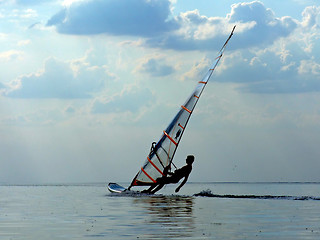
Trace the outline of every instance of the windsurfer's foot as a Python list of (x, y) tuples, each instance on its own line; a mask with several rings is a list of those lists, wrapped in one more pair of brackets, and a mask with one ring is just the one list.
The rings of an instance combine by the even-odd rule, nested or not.
[(142, 193), (146, 193), (150, 194), (151, 192), (147, 189), (140, 192)]

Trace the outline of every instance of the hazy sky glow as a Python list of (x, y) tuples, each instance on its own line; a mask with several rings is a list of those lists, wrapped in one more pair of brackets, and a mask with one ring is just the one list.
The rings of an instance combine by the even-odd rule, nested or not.
[(317, 0), (250, 1), (162, 0), (45, 0), (1, 0), (0, 8), (0, 183), (42, 183), (131, 181), (143, 163), (152, 142), (159, 139), (162, 132), (209, 66), (235, 24), (237, 28), (224, 56), (206, 89), (189, 124), (175, 157), (175, 164), (181, 167), (187, 154), (193, 154), (197, 157), (190, 181), (319, 181), (320, 157), (320, 39), (320, 6)]

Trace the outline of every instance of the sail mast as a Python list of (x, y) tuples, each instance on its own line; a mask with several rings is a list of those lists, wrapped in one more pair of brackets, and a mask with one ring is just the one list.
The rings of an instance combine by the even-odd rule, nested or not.
[(192, 93), (183, 105), (181, 105), (181, 108), (165, 130), (164, 129), (163, 134), (160, 139), (155, 145), (153, 144), (150, 152), (148, 155), (144, 165), (142, 166), (140, 170), (134, 178), (129, 188), (129, 189), (133, 186), (152, 185), (150, 184), (156, 183), (156, 178), (166, 175), (168, 169), (172, 163), (175, 153), (191, 116), (204, 89), (210, 78), (212, 74), (222, 57), (228, 43), (232, 36), (236, 26), (234, 26), (232, 31), (228, 38), (220, 50), (218, 56), (205, 76), (201, 81), (199, 81), (196, 87)]
[[(227, 45), (229, 41), (233, 35), (236, 26), (235, 24), (228, 38), (222, 47), (219, 52), (218, 57), (216, 57), (216, 61), (213, 63), (212, 67), (208, 70), (209, 72), (208, 79), (205, 78), (201, 81), (198, 82), (198, 86), (200, 84), (204, 84), (198, 96), (194, 95), (195, 98), (197, 99), (192, 109), (191, 110), (185, 109), (186, 108), (182, 105), (181, 107), (188, 111), (189, 111), (190, 114), (187, 120), (180, 137), (178, 142), (177, 145), (179, 145), (179, 143), (182, 138), (182, 136), (188, 123), (191, 116), (199, 100), (201, 95), (205, 88), (205, 87), (209, 80), (213, 72), (220, 61), (222, 57)], [(174, 156), (177, 149), (176, 147), (174, 154), (172, 155)], [(173, 158), (173, 157), (172, 157), (171, 162), (172, 164)], [(204, 81), (205, 79), (207, 80), (205, 81)]]

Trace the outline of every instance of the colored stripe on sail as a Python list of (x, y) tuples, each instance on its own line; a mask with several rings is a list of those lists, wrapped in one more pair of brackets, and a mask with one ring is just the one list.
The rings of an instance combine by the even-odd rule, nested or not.
[(143, 168), (141, 168), (142, 172), (152, 181), (155, 183), (156, 183), (156, 179), (155, 181)]
[(182, 105), (181, 107), (185, 110), (191, 114), (191, 110), (187, 109), (186, 107)]
[(178, 145), (177, 142), (172, 139), (169, 135), (169, 134), (164, 131), (163, 131), (166, 136), (167, 137), (168, 137), (170, 141), (176, 145)]
[(163, 172), (151, 161), (149, 157), (147, 157), (147, 159), (152, 166), (162, 175), (164, 176)]

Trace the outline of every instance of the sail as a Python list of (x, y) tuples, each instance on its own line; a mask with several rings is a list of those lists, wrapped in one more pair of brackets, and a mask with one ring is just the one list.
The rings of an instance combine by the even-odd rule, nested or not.
[(163, 176), (166, 176), (168, 171), (171, 166), (175, 153), (185, 130), (188, 122), (204, 89), (221, 58), (226, 48), (228, 42), (232, 36), (235, 29), (235, 25), (230, 35), (219, 52), (218, 56), (202, 80), (198, 82), (194, 90), (181, 107), (166, 129), (164, 130), (160, 139), (157, 143), (153, 143), (150, 152), (147, 157), (144, 164), (134, 178), (129, 188), (129, 189), (133, 186), (138, 186), (149, 185), (156, 183), (156, 179)]

